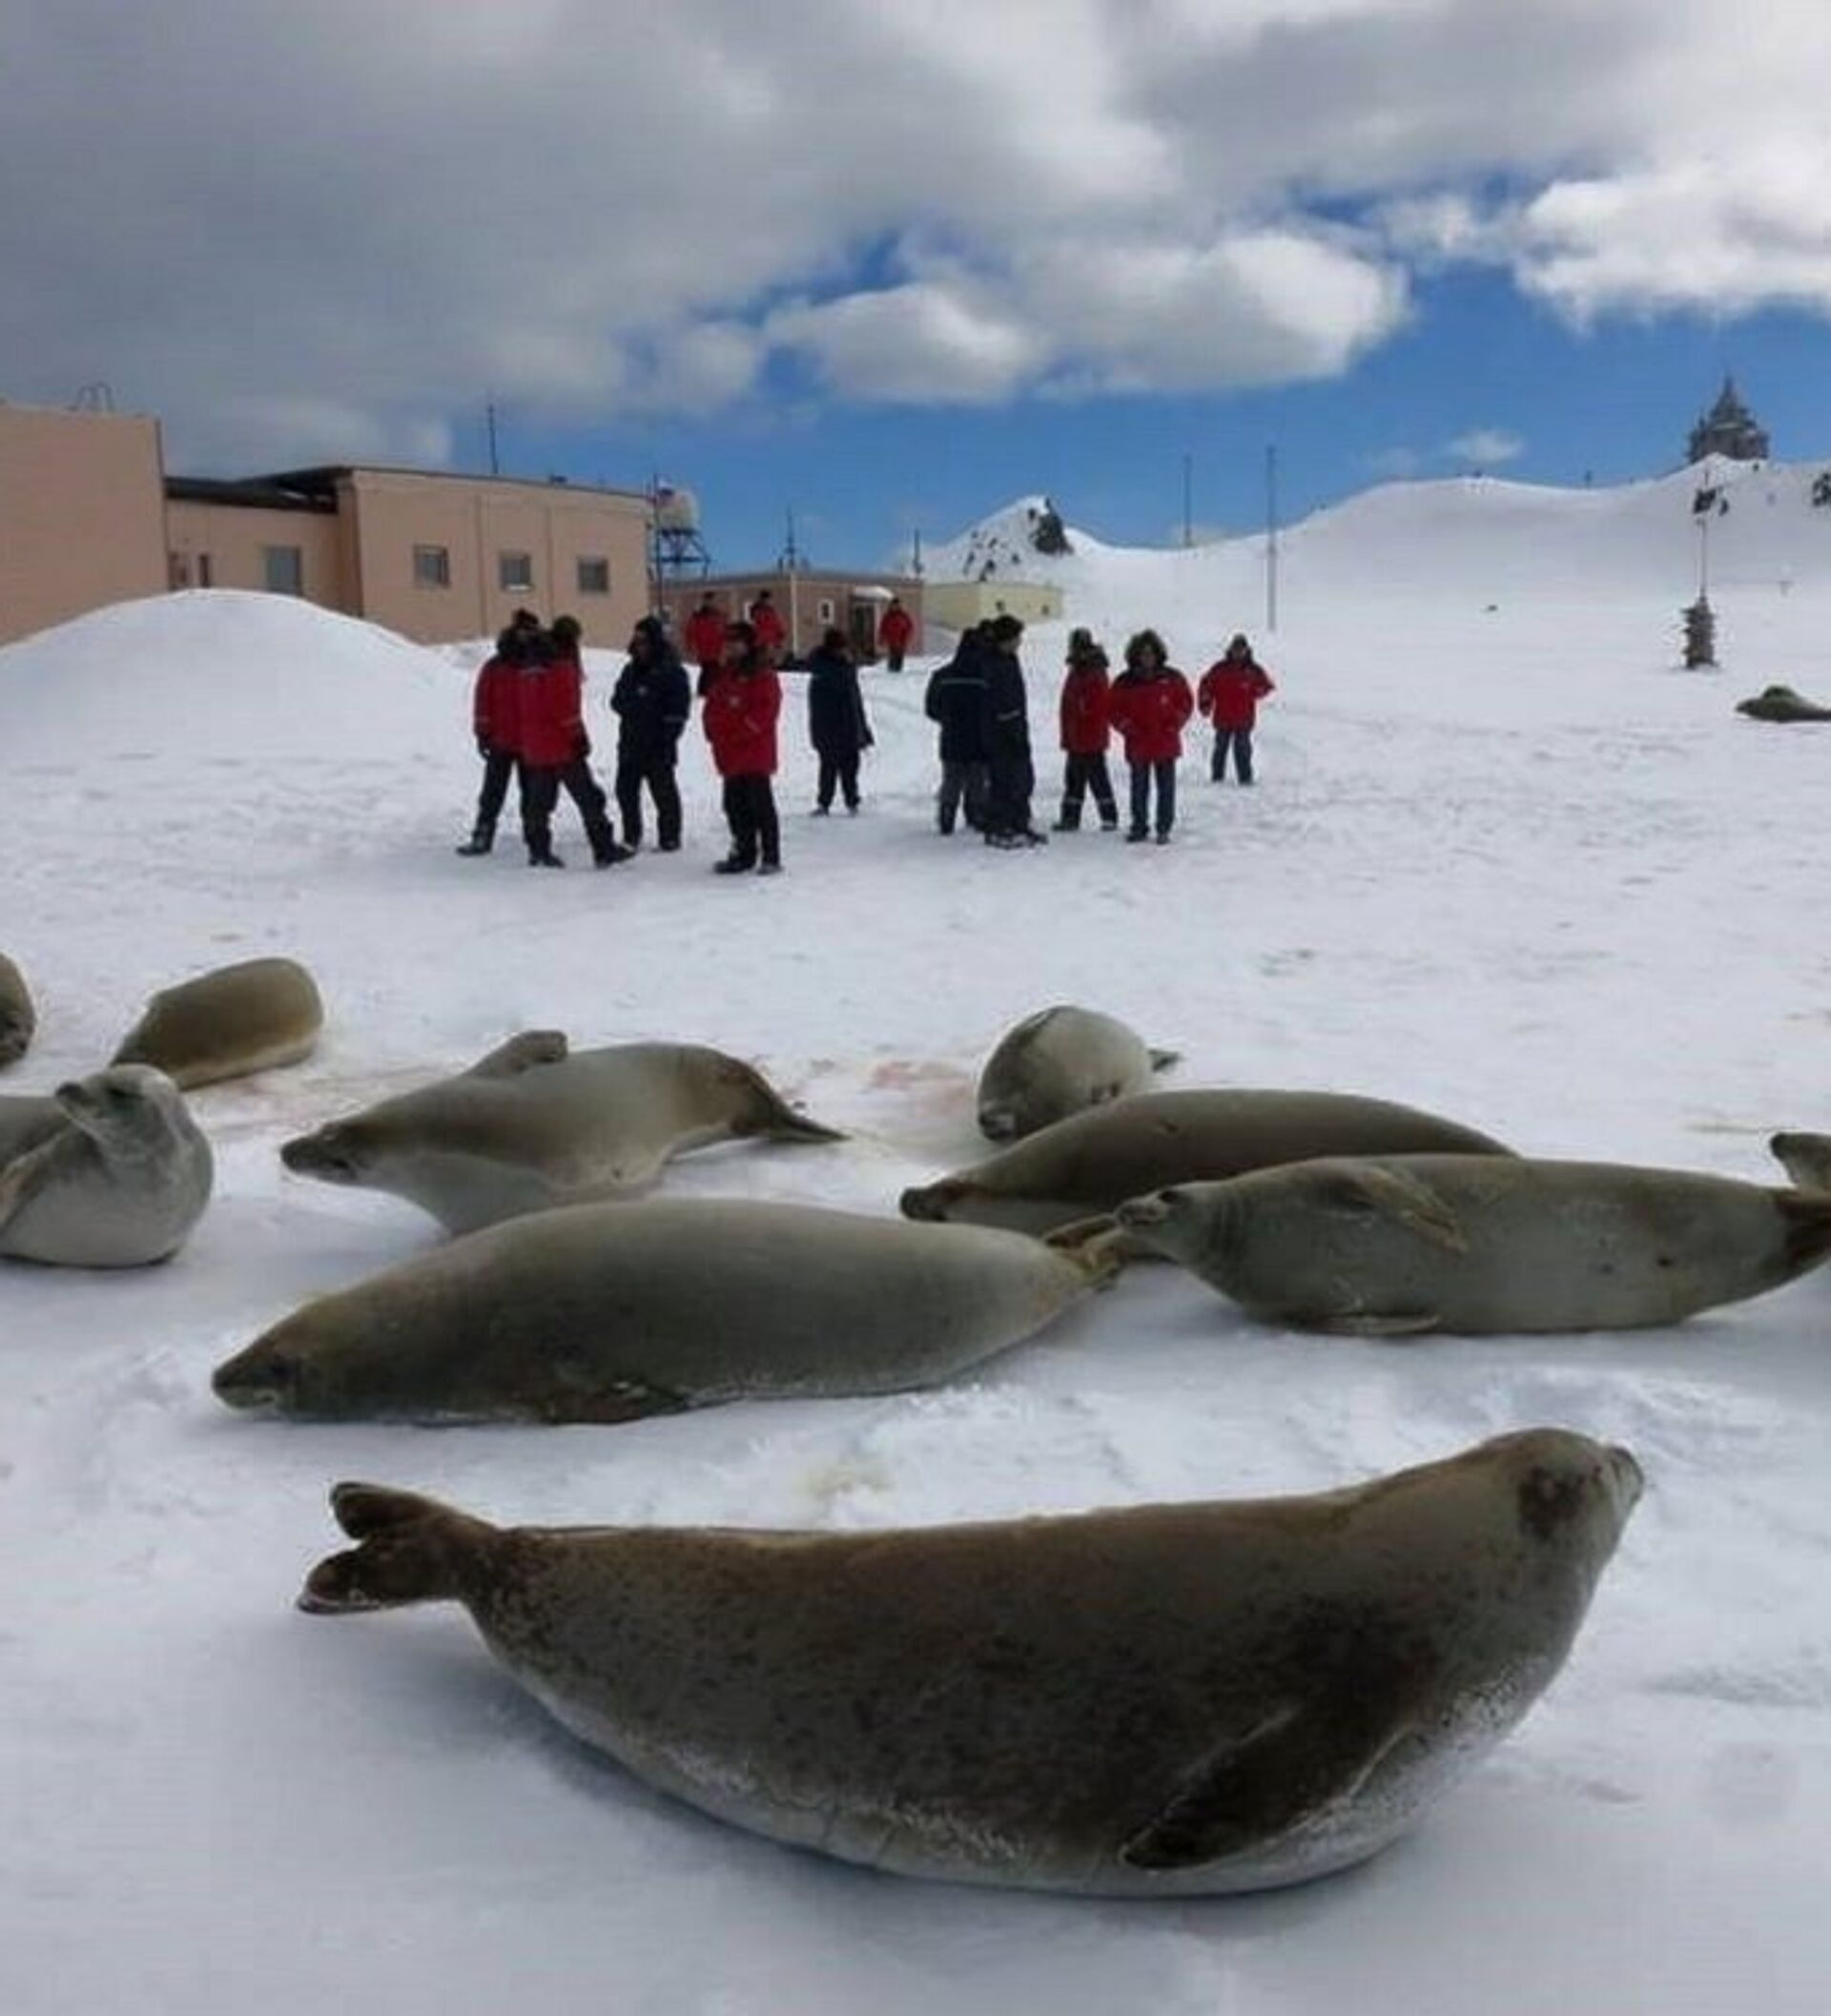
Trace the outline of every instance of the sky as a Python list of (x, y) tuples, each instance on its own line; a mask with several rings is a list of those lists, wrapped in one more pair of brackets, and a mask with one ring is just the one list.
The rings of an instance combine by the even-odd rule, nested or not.
[(117, 407), (160, 415), (170, 469), (224, 476), (341, 459), (485, 469), (491, 406), (502, 471), (643, 487), (656, 475), (696, 490), (714, 560), (737, 567), (774, 560), (791, 512), (810, 560), (865, 567), (1040, 489), (1075, 523), (1121, 543), (1176, 542), (1197, 538), (1258, 526), (1272, 444), (1284, 519), (1390, 477), (1479, 470), (1547, 483), (1615, 482), (1674, 467), (1691, 423), (1731, 369), (1784, 458), (1831, 453), (1821, 401), (1831, 311), (1831, 11), (1818, 0), (1767, 0), (1756, 15), (1709, 0), (388, 0), (0, 1), (0, 66), (14, 83), (0, 127), (0, 398), (57, 405), (100, 383)]

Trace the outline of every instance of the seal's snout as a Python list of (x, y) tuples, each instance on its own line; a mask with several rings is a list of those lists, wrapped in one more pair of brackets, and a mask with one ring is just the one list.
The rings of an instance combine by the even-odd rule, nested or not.
[(1173, 1187), (1121, 1203), (1115, 1213), (1121, 1224), (1130, 1230), (1144, 1232), (1162, 1224), (1170, 1219), (1183, 1200), (1181, 1191)]
[(1002, 1142), (1014, 1139), (1017, 1134), (1017, 1116), (1008, 1105), (989, 1104), (980, 1107), (978, 1117), (979, 1129), (990, 1140)]
[(321, 1133), (293, 1138), (280, 1145), (279, 1153), (283, 1165), (291, 1171), (333, 1183), (354, 1183), (359, 1173), (353, 1157), (336, 1146)]
[(252, 1411), (281, 1409), (294, 1399), (298, 1388), (298, 1364), (289, 1353), (257, 1343), (218, 1367), (212, 1377), (213, 1389), (218, 1399), (236, 1410)]
[(1623, 1513), (1630, 1511), (1637, 1504), (1645, 1490), (1645, 1475), (1637, 1460), (1627, 1448), (1612, 1444), (1607, 1450), (1609, 1465)]
[(949, 1184), (938, 1183), (923, 1187), (910, 1187), (903, 1192), (899, 1201), (899, 1207), (904, 1217), (920, 1222), (942, 1222), (946, 1220), (948, 1204), (956, 1193)]

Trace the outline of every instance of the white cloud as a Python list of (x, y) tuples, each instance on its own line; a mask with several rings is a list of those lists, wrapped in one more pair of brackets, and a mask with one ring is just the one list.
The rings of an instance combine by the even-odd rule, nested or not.
[(396, 0), (380, 11), (365, 0), (193, 0), (180, 35), (165, 8), (117, 10), (100, 61), (85, 9), (18, 0), (8, 10), (9, 71), (22, 77), (0, 135), (0, 395), (62, 401), (83, 381), (109, 380), (122, 403), (164, 413), (175, 461), (259, 462), (284, 424), (299, 428), (283, 460), (422, 440), (493, 391), (534, 422), (744, 401), (784, 348), (843, 398), (995, 401), (1018, 393), (1263, 384), (1338, 373), (1404, 321), (1416, 270), (1488, 261), (1573, 320), (1686, 308), (1731, 315), (1782, 301), (1831, 317), (1831, 141), (1821, 110), (1831, 15), (1819, 0), (1766, 0), (1758, 24), (1718, 0), (1052, 0), (1047, 8), (957, 0), (826, 0), (816, 9), (714, 0), (659, 11), (624, 0)]
[(1447, 452), (1456, 459), (1480, 467), (1492, 466), (1517, 459), (1524, 451), (1526, 442), (1517, 435), (1497, 428), (1480, 428), (1463, 434), (1448, 443)]

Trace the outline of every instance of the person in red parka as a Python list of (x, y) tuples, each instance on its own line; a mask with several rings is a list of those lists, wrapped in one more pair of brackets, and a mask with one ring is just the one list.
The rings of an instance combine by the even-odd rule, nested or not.
[(711, 595), (707, 594), (687, 621), (683, 633), (687, 652), (698, 668), (697, 693), (703, 698), (718, 669), (722, 658), (727, 619)]
[(606, 813), (606, 794), (587, 765), (591, 746), (583, 720), (583, 670), (580, 653), (581, 628), (574, 618), (556, 618), (550, 633), (530, 639), (518, 692), (520, 752), (523, 769), (523, 825), (530, 865), (559, 869), (566, 864), (552, 850), (550, 818), (563, 785), (580, 812), (597, 867), (605, 868), (629, 858), (631, 851), (619, 845)]
[(1149, 835), (1152, 785), (1156, 787), (1155, 839), (1160, 846), (1168, 842), (1175, 816), (1177, 762), (1182, 752), (1181, 730), (1194, 711), (1194, 699), (1186, 677), (1169, 664), (1162, 639), (1152, 629), (1137, 633), (1125, 647), (1126, 669), (1113, 684), (1110, 719), (1122, 737), (1131, 775), (1131, 819), (1126, 839), (1141, 843)]
[(776, 727), (782, 700), (779, 677), (766, 658), (754, 627), (746, 621), (728, 625), (722, 663), (704, 697), (703, 725), (723, 786), (724, 807), (733, 840), (730, 856), (715, 865), (715, 873), (730, 874), (755, 871), (769, 875), (781, 872), (779, 823), (771, 781), (777, 766)]
[(885, 655), (888, 671), (898, 674), (903, 670), (905, 657), (914, 634), (915, 626), (913, 618), (897, 597), (892, 596), (881, 616), (878, 627), (878, 644)]
[(455, 850), (463, 856), (481, 856), (490, 853), (510, 779), (519, 768), (519, 687), (526, 632), (513, 624), (499, 634), (493, 653), (479, 669), (473, 692), (473, 724), (478, 751), (483, 762), (483, 775), (470, 838)]
[(1079, 831), (1085, 795), (1091, 787), (1103, 831), (1117, 831), (1118, 812), (1106, 756), (1111, 732), (1111, 690), (1107, 655), (1085, 628), (1076, 628), (1069, 634), (1066, 673), (1060, 699), (1060, 740), (1066, 758), (1061, 810), (1054, 830), (1062, 833)]
[(1210, 774), (1212, 782), (1224, 782), (1227, 751), (1232, 749), (1238, 783), (1249, 787), (1253, 782), (1252, 739), (1258, 701), (1276, 689), (1268, 674), (1255, 660), (1247, 637), (1237, 633), (1229, 642), (1224, 656), (1209, 668), (1200, 683), (1198, 698), (1201, 712), (1214, 726), (1215, 737)]
[(773, 666), (779, 663), (789, 641), (787, 627), (773, 602), (771, 589), (764, 588), (757, 594), (751, 607), (749, 621), (756, 644), (767, 663)]

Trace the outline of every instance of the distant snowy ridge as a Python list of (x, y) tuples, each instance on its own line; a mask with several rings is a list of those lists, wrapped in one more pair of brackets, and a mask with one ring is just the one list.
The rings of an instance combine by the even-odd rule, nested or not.
[[(1466, 602), (1609, 589), (1690, 599), (1704, 558), (1712, 586), (1762, 586), (1787, 592), (1796, 585), (1831, 583), (1831, 462), (1747, 463), (1715, 458), (1659, 478), (1615, 486), (1566, 488), (1480, 477), (1390, 483), (1368, 489), (1283, 529), (1278, 544), (1284, 591)], [(1024, 496), (926, 553), (926, 572), (935, 580), (1024, 580), (1060, 585), (1076, 618), (1078, 600), (1109, 601), (1121, 581), (1133, 597), (1211, 601), (1260, 593), (1266, 550), (1263, 533), (1184, 548), (1115, 547), (1077, 525), (1066, 525), (1067, 553), (1039, 552), (1033, 535), (1048, 498)]]

